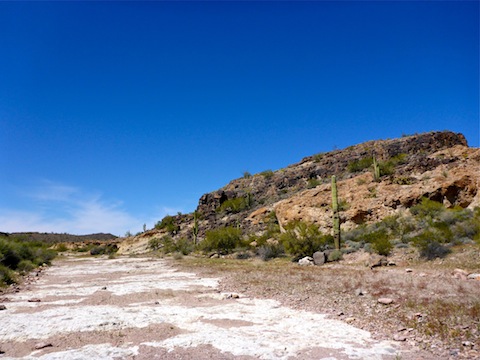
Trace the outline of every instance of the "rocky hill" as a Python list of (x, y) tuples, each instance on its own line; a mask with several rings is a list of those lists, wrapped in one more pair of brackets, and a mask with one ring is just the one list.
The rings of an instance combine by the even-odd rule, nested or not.
[(81, 242), (107, 242), (116, 240), (118, 237), (114, 235), (110, 234), (100, 233), (84, 235), (75, 235), (64, 233), (49, 233), (29, 232), (25, 232), (21, 233), (17, 232), (18, 233), (0, 233), (0, 235), (7, 237), (12, 236), (10, 237), (18, 238), (30, 241), (39, 241), (47, 243), (58, 243)]
[[(241, 227), (244, 234), (262, 233), (271, 221), (277, 221), (281, 227), (295, 219), (317, 224), (323, 232), (331, 232), (331, 176), (336, 174), (341, 205), (341, 227), (345, 230), (351, 229), (360, 224), (376, 222), (398, 211), (416, 205), (424, 197), (443, 203), (448, 207), (456, 206), (473, 208), (480, 205), (479, 185), (480, 171), (480, 148), (469, 148), (464, 135), (446, 131), (412, 135), (396, 139), (370, 141), (343, 149), (309, 156), (297, 163), (276, 171), (266, 171), (253, 175), (245, 174), (243, 178), (236, 179), (217, 191), (205, 194), (201, 197), (195, 213), (172, 216), (164, 220), (163, 225), (132, 238), (126, 239), (120, 247), (120, 252), (144, 252), (149, 239), (170, 233), (174, 239), (193, 238), (193, 225), (198, 224), (198, 241), (202, 240), (207, 230), (227, 226)], [(379, 164), (380, 177), (375, 179), (372, 165), (374, 160)]]

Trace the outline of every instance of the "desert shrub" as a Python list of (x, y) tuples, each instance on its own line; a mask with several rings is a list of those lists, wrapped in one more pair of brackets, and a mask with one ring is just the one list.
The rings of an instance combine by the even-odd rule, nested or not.
[(362, 177), (362, 178), (357, 179), (356, 184), (360, 186), (361, 185), (367, 184), (365, 183), (367, 182), (365, 178)]
[(102, 244), (104, 245), (100, 245), (92, 247), (90, 251), (90, 255), (108, 255), (116, 253), (118, 251), (118, 247), (114, 244)]
[(338, 250), (332, 250), (328, 255), (327, 261), (330, 262), (338, 261), (342, 259), (342, 251)]
[(420, 203), (410, 208), (410, 212), (415, 216), (421, 219), (426, 219), (430, 220), (439, 216), (445, 209), (442, 203), (431, 200), (427, 198), (423, 198)]
[(32, 260), (35, 265), (41, 265), (45, 264), (47, 265), (51, 265), (51, 261), (56, 257), (57, 253), (55, 250), (46, 248), (37, 248), (35, 252), (35, 256), (33, 260)]
[(46, 264), (50, 264), (51, 260), (56, 256), (56, 252), (48, 248), (48, 244), (38, 241), (30, 241), (19, 238), (11, 237), (0, 237), (0, 284), (1, 286), (15, 282), (17, 278), (15, 271), (25, 273), (40, 265)]
[(372, 241), (372, 247), (374, 251), (380, 255), (389, 256), (394, 246), (393, 245), (388, 238), (384, 237), (380, 237)]
[(206, 232), (205, 239), (200, 243), (200, 247), (203, 251), (207, 252), (212, 251), (217, 251), (221, 253), (228, 253), (230, 252), (242, 243), (242, 234), (241, 229), (233, 227), (224, 227), (219, 229), (210, 230)]
[(363, 248), (365, 252), (372, 253), (373, 251), (372, 246), (373, 245), (369, 243), (365, 243)]
[(56, 245), (55, 250), (59, 252), (64, 252), (68, 251), (68, 247), (64, 243), (60, 243)]
[(274, 172), (273, 171), (269, 169), (269, 170), (262, 171), (260, 174), (262, 176), (267, 179), (269, 179), (273, 177), (274, 176)]
[(395, 167), (395, 166), (392, 162), (388, 161), (384, 162), (380, 162), (379, 165), (380, 176), (390, 175), (393, 174)]
[(257, 254), (261, 259), (265, 261), (282, 256), (284, 255), (285, 251), (283, 246), (282, 243), (276, 240), (272, 240), (274, 241), (268, 241), (257, 249)]
[(191, 253), (194, 249), (194, 245), (192, 241), (186, 238), (183, 237), (179, 239), (174, 243), (175, 248), (175, 252), (179, 253), (183, 255), (187, 255)]
[(362, 246), (362, 244), (363, 243), (350, 240), (349, 240), (344, 241), (344, 242), (348, 249), (352, 249), (353, 250), (349, 252), (354, 252), (359, 250)]
[(307, 187), (310, 188), (314, 188), (321, 184), (323, 182), (320, 180), (315, 178), (311, 178), (308, 180), (308, 184)]
[(411, 177), (405, 176), (397, 176), (399, 177), (395, 177), (392, 181), (392, 183), (400, 185), (410, 185), (414, 183), (415, 183), (415, 179)]
[(175, 219), (173, 216), (167, 215), (160, 221), (155, 224), (155, 228), (159, 230), (163, 230), (164, 229), (169, 232), (169, 233), (174, 234), (180, 229), (178, 225), (176, 224)]
[(173, 253), (173, 259), (176, 260), (181, 260), (183, 258), (184, 254), (181, 252), (177, 252)]
[(27, 273), (31, 271), (37, 267), (29, 260), (21, 260), (18, 265), (16, 269), (22, 273)]
[(343, 233), (342, 234), (343, 241), (346, 243), (351, 242), (357, 242), (361, 241), (361, 236), (365, 233), (367, 232), (367, 226), (363, 224), (363, 225), (358, 226), (355, 228), (350, 230)]
[(373, 158), (371, 157), (366, 157), (361, 159), (360, 159), (350, 162), (347, 166), (348, 171), (353, 173), (362, 171), (363, 170), (373, 165)]
[(237, 213), (242, 211), (250, 207), (252, 199), (250, 194), (245, 197), (238, 197), (226, 200), (216, 209), (216, 212), (220, 213), (225, 212)]
[(429, 260), (437, 258), (443, 258), (452, 251), (443, 244), (439, 243), (436, 239), (436, 234), (430, 230), (426, 230), (420, 234), (416, 236), (412, 239), (412, 243), (418, 248), (420, 252), (420, 256)]
[(307, 223), (300, 221), (295, 221), (288, 223), (285, 227), (285, 232), (279, 236), (286, 252), (287, 253), (292, 256), (294, 261), (306, 256), (312, 256), (313, 253), (320, 250), (324, 250), (329, 244), (333, 244), (333, 237), (330, 235), (326, 235), (322, 234), (316, 225)]
[(0, 265), (0, 287), (3, 287), (16, 283), (17, 279), (17, 277), (14, 271), (7, 267), (1, 264)]
[(87, 252), (88, 252), (95, 246), (92, 244), (88, 244), (83, 246), (82, 246), (75, 249), (75, 251), (82, 253)]
[(323, 151), (322, 153), (318, 153), (314, 155), (313, 156), (312, 158), (314, 162), (319, 162), (323, 159), (324, 155)]
[[(389, 175), (393, 174), (396, 166), (406, 163), (408, 156), (408, 155), (404, 153), (401, 153), (396, 155), (385, 161), (379, 163), (380, 176)], [(408, 183), (411, 180), (407, 180)]]
[(148, 245), (150, 249), (155, 251), (160, 250), (164, 254), (170, 254), (179, 253), (183, 255), (188, 255), (194, 250), (194, 246), (193, 241), (183, 237), (175, 241), (171, 236), (167, 235), (160, 238), (153, 238), (149, 241)]
[(381, 255), (389, 255), (392, 249), (393, 249), (393, 245), (390, 241), (390, 236), (389, 232), (388, 225), (383, 223), (379, 223), (372, 226), (365, 232), (357, 237), (357, 241), (360, 241), (366, 243), (370, 243), (372, 250), (376, 252)]

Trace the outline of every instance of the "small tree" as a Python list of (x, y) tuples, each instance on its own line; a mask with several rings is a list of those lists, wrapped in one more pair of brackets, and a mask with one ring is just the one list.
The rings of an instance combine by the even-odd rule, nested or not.
[(201, 243), (201, 248), (205, 251), (216, 251), (227, 254), (236, 247), (241, 244), (242, 236), (241, 229), (234, 227), (229, 226), (208, 231), (206, 233), (205, 239)]
[(305, 256), (312, 256), (314, 252), (322, 250), (329, 244), (333, 242), (332, 236), (322, 234), (317, 226), (313, 224), (308, 224), (299, 220), (293, 221), (285, 225), (285, 232), (279, 236), (286, 252), (294, 257), (293, 260), (295, 261)]

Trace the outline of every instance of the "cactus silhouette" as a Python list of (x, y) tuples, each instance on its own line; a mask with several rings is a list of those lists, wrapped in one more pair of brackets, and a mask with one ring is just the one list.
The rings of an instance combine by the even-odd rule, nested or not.
[(336, 180), (336, 176), (332, 175), (331, 181), (332, 193), (332, 199), (333, 221), (333, 233), (335, 249), (339, 250), (340, 248), (340, 220), (339, 213), (338, 198)]

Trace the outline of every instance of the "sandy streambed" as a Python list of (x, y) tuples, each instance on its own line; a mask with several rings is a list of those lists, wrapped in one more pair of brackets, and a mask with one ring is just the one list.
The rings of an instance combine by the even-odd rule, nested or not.
[(69, 257), (57, 261), (39, 280), (21, 292), (9, 295), (4, 303), (7, 309), (0, 312), (0, 341), (1, 359), (177, 359), (393, 359), (399, 351), (392, 342), (373, 341), (369, 333), (338, 320), (329, 319), (323, 314), (295, 310), (281, 306), (275, 300), (262, 300), (222, 293), (217, 290), (219, 279), (201, 278), (191, 273), (177, 271), (160, 259), (136, 258), (81, 258)]

